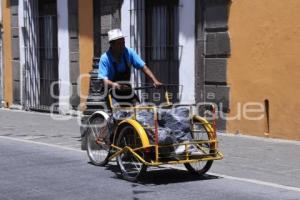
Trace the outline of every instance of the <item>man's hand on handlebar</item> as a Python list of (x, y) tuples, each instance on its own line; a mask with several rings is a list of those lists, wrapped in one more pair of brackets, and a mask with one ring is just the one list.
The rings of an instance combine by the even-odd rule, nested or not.
[(122, 90), (126, 89), (124, 90), (129, 89), (132, 88), (127, 84), (122, 84), (115, 82), (112, 83), (112, 88), (115, 89), (120, 90), (124, 89)]
[(157, 81), (154, 81), (153, 85), (156, 89), (157, 88), (163, 85), (164, 84), (160, 82), (156, 80)]
[(120, 90), (121, 89), (121, 85), (119, 83), (115, 82), (114, 82), (111, 84), (113, 89), (117, 89)]

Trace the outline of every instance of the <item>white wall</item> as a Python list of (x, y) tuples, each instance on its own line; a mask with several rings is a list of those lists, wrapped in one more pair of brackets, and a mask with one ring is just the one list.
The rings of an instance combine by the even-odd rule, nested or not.
[(182, 99), (182, 103), (195, 103), (195, 0), (180, 0), (179, 17), (179, 44), (182, 48), (179, 48), (179, 55), (181, 56), (179, 68), (179, 84), (183, 85)]
[(126, 46), (130, 47), (130, 11), (129, 13), (130, 7), (130, 0), (124, 0), (121, 9), (121, 29), (124, 35), (127, 36), (125, 39)]
[(61, 0), (57, 1), (57, 9), (58, 37), (58, 48), (59, 64), (58, 68), (60, 85), (60, 89), (59, 104), (60, 112), (64, 113), (68, 113), (70, 110), (70, 99), (71, 93), (70, 74), (70, 70), (69, 47), (69, 43), (68, 20), (68, 0)]
[[(138, 34), (138, 29), (142, 29), (141, 25), (145, 25), (144, 24), (143, 22), (144, 18), (143, 16), (137, 16), (137, 12), (135, 11), (129, 11), (132, 9), (142, 9), (144, 4), (143, 5), (143, 0), (138, 0), (141, 7), (142, 8), (138, 8), (133, 4), (137, 2), (136, 1), (126, 0), (125, 2), (124, 0), (121, 9), (121, 28), (124, 35), (127, 36), (125, 39), (126, 46), (135, 49), (135, 50), (143, 59), (143, 54), (141, 46), (143, 46), (144, 42), (142, 38), (144, 38), (142, 34), (145, 32), (141, 31)], [(143, 82), (141, 75), (143, 76), (141, 72), (139, 70), (133, 69), (132, 71), (131, 78), (131, 82), (137, 86), (139, 84)], [(135, 38), (129, 34), (132, 30), (131, 34), (135, 36)], [(130, 28), (131, 24), (134, 24), (134, 26)], [(141, 17), (138, 20), (137, 17)], [(139, 11), (140, 15), (141, 15), (141, 12)], [(136, 43), (133, 42), (136, 41)]]

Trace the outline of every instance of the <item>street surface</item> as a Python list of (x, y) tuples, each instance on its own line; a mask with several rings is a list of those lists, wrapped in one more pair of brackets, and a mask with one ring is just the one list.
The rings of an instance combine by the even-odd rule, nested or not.
[(93, 199), (152, 199), (156, 198), (163, 199), (222, 199), (226, 200), (245, 199), (300, 200), (300, 143), (296, 142), (240, 136), (230, 136), (220, 135), (220, 147), (225, 155), (224, 160), (216, 161), (206, 177), (193, 177), (179, 165), (174, 168), (151, 168), (144, 179), (139, 183), (132, 183), (119, 179), (119, 169), (113, 161), (106, 167), (97, 167), (89, 164), (86, 153), (80, 150), (80, 136), (78, 123), (75, 117), (69, 117), (70, 119), (63, 121), (54, 120), (47, 114), (25, 112), (0, 109), (0, 200), (21, 200), (68, 199), (72, 200)]

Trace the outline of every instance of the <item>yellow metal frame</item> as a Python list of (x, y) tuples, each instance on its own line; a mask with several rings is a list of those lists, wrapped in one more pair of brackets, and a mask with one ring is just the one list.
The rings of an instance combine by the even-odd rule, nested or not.
[[(179, 164), (197, 162), (202, 161), (215, 160), (219, 160), (223, 158), (223, 154), (217, 150), (218, 143), (216, 134), (215, 127), (204, 118), (196, 115), (192, 116), (191, 124), (193, 125), (192, 130), (193, 133), (197, 131), (194, 127), (195, 124), (199, 124), (203, 126), (205, 130), (208, 135), (209, 139), (208, 141), (199, 141), (195, 140), (181, 144), (165, 145), (158, 145), (157, 142), (153, 145), (150, 144), (147, 134), (144, 128), (140, 123), (136, 121), (136, 116), (137, 110), (153, 110), (154, 114), (154, 120), (156, 126), (157, 118), (157, 106), (145, 106), (123, 107), (114, 107), (112, 103), (112, 98), (109, 93), (108, 98), (113, 113), (116, 110), (132, 110), (134, 114), (132, 118), (126, 119), (118, 123), (117, 127), (114, 134), (113, 142), (111, 145), (112, 149), (114, 149), (115, 153), (109, 157), (109, 161), (114, 158), (123, 153), (128, 152), (133, 153), (134, 157), (144, 164), (150, 166), (158, 166), (164, 164)], [(186, 151), (185, 159), (162, 162), (159, 161), (159, 148), (167, 147), (172, 146), (185, 145), (186, 150), (189, 144), (194, 144), (199, 145), (205, 143), (210, 143), (213, 153), (210, 152), (209, 154), (203, 155), (197, 157), (188, 155), (188, 152)], [(142, 147), (137, 148), (133, 149), (127, 146), (123, 148), (121, 148), (115, 145), (119, 130), (126, 125), (131, 125), (135, 130), (139, 136), (142, 143)], [(145, 151), (151, 148), (155, 148), (155, 160), (147, 161), (135, 152), (143, 150)], [(169, 100), (167, 90), (165, 94), (166, 101), (166, 105), (172, 105)]]
[[(164, 162), (154, 161), (149, 162), (147, 161), (138, 154), (137, 155), (136, 151), (140, 151), (141, 149), (145, 149), (150, 148), (148, 147), (144, 147), (133, 149), (127, 146), (123, 148), (113, 145), (111, 145), (112, 147), (113, 148), (117, 150), (117, 152), (113, 154), (113, 155), (109, 157), (109, 160), (111, 160), (121, 154), (128, 152), (132, 153), (136, 159), (137, 159), (144, 164), (148, 166), (157, 166), (165, 164), (177, 164), (192, 163), (202, 161), (216, 160), (220, 160), (223, 158), (223, 154), (221, 152), (217, 151), (214, 153), (207, 155), (200, 156), (197, 158), (192, 158), (191, 156), (187, 156), (186, 159), (176, 160), (168, 161)], [(151, 147), (155, 147), (157, 145), (151, 145), (150, 147)]]
[[(117, 133), (121, 127), (127, 124), (133, 126), (136, 131), (138, 134), (141, 140), (143, 147), (146, 148), (150, 146), (150, 143), (147, 135), (144, 128), (135, 120), (133, 119), (128, 119), (124, 120), (118, 124), (118, 127), (115, 133)], [(117, 134), (114, 134), (113, 144), (114, 142), (115, 144)]]

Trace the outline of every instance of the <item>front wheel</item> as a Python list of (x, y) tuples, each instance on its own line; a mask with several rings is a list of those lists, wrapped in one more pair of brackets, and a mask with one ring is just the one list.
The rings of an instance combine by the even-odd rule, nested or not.
[(109, 135), (108, 124), (107, 120), (102, 116), (101, 115), (97, 115), (88, 120), (87, 137), (87, 153), (90, 160), (93, 164), (99, 166), (103, 166), (107, 164), (109, 155), (110, 147)]
[[(146, 171), (147, 166), (143, 164), (140, 160), (135, 157), (131, 152), (127, 151), (117, 156), (117, 162), (122, 174), (123, 178), (126, 180), (134, 182), (138, 180)], [(140, 138), (139, 135), (133, 126), (129, 124), (127, 124), (121, 128), (117, 141), (117, 146), (121, 148), (128, 147), (135, 149), (143, 146)], [(144, 151), (140, 150), (135, 152), (136, 153), (143, 158), (145, 157), (143, 152)]]
[(190, 173), (202, 176), (203, 175), (210, 169), (213, 163), (213, 161), (211, 160), (209, 161), (202, 161), (195, 163), (186, 163), (184, 164), (186, 168)]
[[(211, 167), (213, 163), (213, 160), (210, 160), (206, 161), (201, 161), (193, 163), (186, 163), (184, 164), (188, 171), (194, 174), (200, 175), (204, 175)], [(201, 124), (197, 124), (194, 128), (198, 130), (192, 134), (192, 138), (198, 140), (208, 141), (211, 139), (209, 133), (207, 133), (206, 129)], [(204, 154), (206, 154), (213, 153), (214, 151), (210, 143), (205, 143), (200, 146), (197, 146), (198, 150)]]

